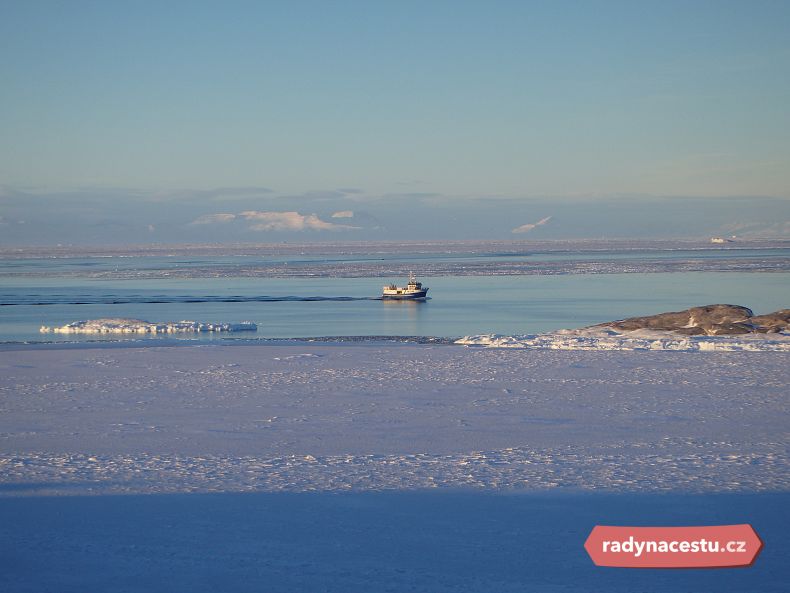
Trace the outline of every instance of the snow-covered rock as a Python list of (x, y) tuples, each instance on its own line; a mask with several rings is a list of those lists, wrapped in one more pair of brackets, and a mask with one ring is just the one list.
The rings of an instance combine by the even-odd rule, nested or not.
[(579, 329), (568, 329), (542, 334), (508, 336), (496, 334), (486, 334), (463, 337), (454, 343), (458, 344), (499, 348), (513, 348), (567, 350), (662, 350), (685, 351), (790, 351), (790, 308), (755, 317), (750, 309), (739, 305), (716, 304), (691, 308), (687, 310), (619, 320)]
[(609, 328), (619, 331), (648, 330), (671, 331), (678, 334), (689, 335), (739, 335), (751, 333), (775, 333), (790, 330), (790, 310), (784, 309), (766, 315), (756, 316), (747, 307), (725, 304), (714, 304), (695, 307), (682, 311), (662, 313), (650, 316), (634, 317), (593, 326), (593, 328)]

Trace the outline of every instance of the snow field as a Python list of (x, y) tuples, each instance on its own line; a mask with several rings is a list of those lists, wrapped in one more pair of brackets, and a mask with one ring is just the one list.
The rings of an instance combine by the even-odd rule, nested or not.
[(788, 354), (784, 352), (657, 352), (476, 349), (432, 345), (308, 344), (296, 342), (284, 345), (225, 345), (112, 349), (95, 348), (5, 350), (0, 367), (0, 495), (40, 494), (253, 491), (276, 492), (393, 490), (452, 488), (537, 491), (551, 489), (623, 491), (763, 491), (788, 490)]

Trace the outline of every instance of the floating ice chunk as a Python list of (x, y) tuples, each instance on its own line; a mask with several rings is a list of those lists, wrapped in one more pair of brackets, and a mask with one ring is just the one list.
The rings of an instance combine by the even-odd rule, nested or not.
[(610, 329), (593, 328), (592, 329), (564, 330), (542, 334), (505, 336), (497, 334), (486, 334), (463, 337), (455, 342), (457, 344), (495, 348), (547, 349), (556, 350), (599, 350), (708, 351), (790, 351), (790, 333), (783, 332), (770, 334), (750, 334), (731, 336), (682, 336), (669, 332), (642, 330), (621, 333)]
[(154, 323), (138, 319), (120, 318), (103, 318), (99, 319), (78, 321), (58, 327), (41, 326), (40, 333), (150, 333), (154, 334), (167, 333), (227, 332), (246, 331), (256, 331), (257, 327), (255, 323), (247, 321), (235, 324), (231, 323), (204, 323), (186, 320), (175, 322), (164, 322)]

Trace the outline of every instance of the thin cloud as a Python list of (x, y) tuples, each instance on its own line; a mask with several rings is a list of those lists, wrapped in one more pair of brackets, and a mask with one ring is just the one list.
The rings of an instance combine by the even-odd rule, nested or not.
[(327, 201), (344, 199), (348, 195), (347, 192), (340, 190), (321, 190), (317, 191), (310, 191), (299, 194), (288, 195), (280, 196), (280, 199), (295, 200)]
[(345, 211), (340, 211), (336, 212), (331, 215), (332, 218), (353, 218), (354, 216), (354, 212), (350, 210), (343, 210)]
[(432, 192), (409, 192), (405, 193), (388, 193), (383, 195), (382, 198), (387, 199), (420, 199), (433, 198), (444, 197), (443, 194)]
[(548, 216), (540, 220), (535, 223), (531, 223), (525, 224), (515, 228), (510, 232), (517, 234), (526, 233), (534, 229), (539, 226), (545, 225), (550, 221), (552, 217)]
[(275, 211), (245, 211), (238, 215), (255, 224), (250, 225), (250, 230), (259, 231), (283, 231), (326, 230), (333, 231), (356, 230), (360, 228), (355, 226), (338, 224), (324, 221), (314, 214), (304, 215), (294, 211), (279, 212)]
[(157, 193), (150, 197), (153, 201), (172, 200), (215, 200), (219, 201), (228, 200), (240, 200), (257, 197), (263, 194), (269, 194), (274, 193), (272, 189), (264, 187), (252, 186), (244, 186), (242, 187), (222, 187), (204, 190), (188, 189)]
[(215, 214), (202, 215), (195, 220), (190, 223), (190, 225), (200, 225), (231, 222), (236, 218), (236, 214), (226, 213), (219, 213)]

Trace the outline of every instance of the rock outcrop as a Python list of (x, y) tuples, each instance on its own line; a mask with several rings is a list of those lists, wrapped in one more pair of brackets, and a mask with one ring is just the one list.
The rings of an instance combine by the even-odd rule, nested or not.
[(749, 320), (759, 328), (755, 331), (764, 331), (767, 333), (773, 333), (790, 330), (790, 309), (781, 309), (781, 310), (765, 315), (754, 316)]
[(753, 333), (775, 333), (790, 330), (790, 309), (785, 309), (765, 315), (755, 316), (751, 310), (742, 306), (723, 304), (715, 304), (691, 308), (683, 311), (663, 313), (651, 316), (637, 317), (601, 324), (594, 327), (606, 327), (625, 332), (644, 329), (671, 332), (683, 335), (731, 335)]

